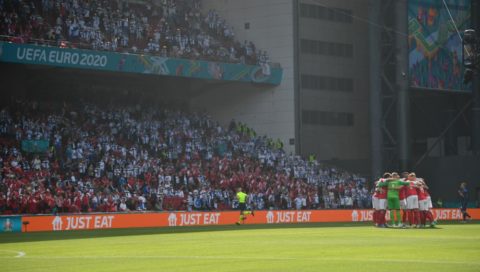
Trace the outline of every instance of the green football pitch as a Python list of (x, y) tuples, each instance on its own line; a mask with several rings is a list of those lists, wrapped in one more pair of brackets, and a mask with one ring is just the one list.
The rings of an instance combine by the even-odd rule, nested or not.
[(443, 224), (435, 229), (379, 229), (363, 224), (321, 224), (270, 226), (237, 226), (160, 229), (143, 229), (88, 231), (53, 233), (0, 234), (0, 271), (181, 271), (380, 271), (480, 271), (480, 224), (472, 222), (467, 224)]

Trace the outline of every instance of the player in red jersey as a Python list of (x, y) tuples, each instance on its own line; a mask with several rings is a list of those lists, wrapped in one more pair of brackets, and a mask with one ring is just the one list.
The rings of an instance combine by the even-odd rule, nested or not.
[[(372, 207), (374, 211), (373, 214), (373, 221), (375, 226), (380, 226), (380, 211), (381, 211), (379, 203), (379, 199), (378, 197), (381, 192), (381, 188), (377, 186), (378, 183), (386, 181), (385, 180), (385, 178), (380, 178), (380, 179), (374, 182), (374, 192), (372, 196)], [(388, 176), (389, 173), (384, 173), (383, 177)]]
[(428, 205), (426, 200), (426, 196), (424, 188), (420, 180), (419, 182), (418, 180), (417, 185), (418, 187), (416, 188), (419, 202), (420, 222), (420, 227), (425, 227), (426, 222), (426, 218), (425, 213), (428, 209)]
[[(407, 186), (402, 186), (402, 187), (399, 191), (399, 195), (400, 207), (402, 211), (402, 226), (405, 227), (408, 219), (407, 206), (407, 199), (406, 201), (407, 193)], [(402, 181), (408, 181), (408, 172), (403, 172), (402, 175)]]
[(430, 227), (435, 227), (437, 223), (433, 216), (433, 213), (431, 212), (432, 204), (430, 196), (428, 192), (428, 187), (423, 179), (420, 179), (419, 182), (418, 192), (419, 200), (419, 208), (421, 215), (422, 227), (425, 227), (426, 223), (426, 220), (428, 220), (430, 224)]
[(375, 181), (374, 186), (375, 186), (374, 193), (372, 197), (372, 206), (374, 210), (373, 215), (373, 219), (374, 225), (378, 227), (379, 226), (381, 225), (381, 220), (380, 215), (381, 213), (379, 196), (381, 193), (381, 188), (376, 185), (381, 182), (385, 182), (383, 178), (378, 179), (380, 180)]
[[(376, 221), (376, 225), (379, 227), (386, 227), (386, 220), (385, 218), (387, 206), (387, 188), (385, 187), (379, 187), (377, 186), (375, 190), (376, 190), (377, 204), (377, 212), (375, 217)], [(389, 173), (385, 173), (382, 178), (378, 181), (376, 185), (380, 182), (384, 182), (386, 179), (391, 178), (391, 174)]]
[(414, 173), (410, 173), (407, 178), (410, 182), (410, 186), (406, 189), (407, 209), (407, 213), (408, 219), (410, 226), (415, 227), (420, 224), (420, 219), (418, 197), (418, 193), (416, 188), (417, 186), (417, 181), (416, 174)]
[(375, 226), (379, 226), (378, 221), (379, 215), (378, 217), (379, 212), (378, 205), (378, 188), (375, 186), (381, 181), (379, 180), (374, 182), (374, 187), (375, 185), (373, 196), (372, 194), (372, 199), (373, 217), (373, 221)]

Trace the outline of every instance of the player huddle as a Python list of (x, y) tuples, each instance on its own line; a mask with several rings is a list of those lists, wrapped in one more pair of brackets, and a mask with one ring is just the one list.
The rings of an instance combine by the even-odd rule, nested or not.
[[(431, 211), (432, 206), (432, 202), (428, 191), (428, 187), (423, 179), (417, 178), (415, 173), (402, 172), (402, 178), (397, 172), (385, 173), (382, 178), (375, 182), (375, 191), (372, 197), (372, 202), (374, 210), (373, 219), (375, 226), (382, 227), (401, 227), (405, 228), (409, 226), (419, 228), (425, 227), (428, 219), (430, 227), (435, 227), (436, 222)], [(391, 224), (387, 225), (386, 217), (386, 210), (390, 210), (390, 218)], [(400, 210), (404, 211), (401, 214)]]

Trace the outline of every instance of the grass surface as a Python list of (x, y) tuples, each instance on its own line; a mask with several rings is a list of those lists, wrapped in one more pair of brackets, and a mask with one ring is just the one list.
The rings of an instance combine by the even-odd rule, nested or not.
[(436, 271), (480, 271), (480, 224), (471, 223), (466, 225), (454, 224), (440, 225), (439, 229), (377, 229), (365, 224), (324, 224), (265, 226), (237, 226), (185, 228), (88, 231), (53, 233), (0, 234), (0, 271), (276, 271)]

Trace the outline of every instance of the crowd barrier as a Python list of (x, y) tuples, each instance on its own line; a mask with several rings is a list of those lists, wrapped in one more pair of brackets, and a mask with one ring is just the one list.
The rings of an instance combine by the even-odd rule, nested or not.
[[(47, 215), (25, 216), (6, 216), (0, 217), (1, 231), (20, 232), (55, 231), (84, 230), (128, 228), (163, 227), (196, 226), (221, 225), (231, 225), (239, 220), (239, 211), (214, 212), (166, 212), (144, 213), (115, 213), (59, 215), (55, 216)], [(363, 222), (372, 221), (373, 210), (303, 210), (299, 211), (291, 210), (273, 210), (269, 211), (257, 211), (254, 216), (249, 215), (243, 224), (273, 224), (296, 223), (339, 222)], [(462, 214), (459, 209), (433, 209), (434, 215), (437, 220), (462, 220)], [(480, 209), (469, 209), (468, 211), (473, 219), (480, 220)]]

